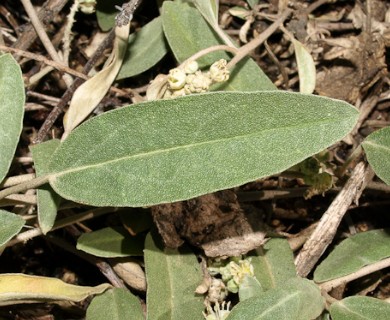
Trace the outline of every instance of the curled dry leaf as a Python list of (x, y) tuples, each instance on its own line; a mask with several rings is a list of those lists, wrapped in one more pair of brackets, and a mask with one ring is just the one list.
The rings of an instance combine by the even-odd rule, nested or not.
[(78, 125), (93, 111), (109, 89), (121, 67), (126, 51), (130, 28), (130, 24), (115, 28), (115, 35), (114, 48), (103, 69), (93, 77), (87, 81), (77, 89), (71, 101), (70, 106), (64, 118), (64, 133), (62, 140), (66, 138), (73, 129)]
[(238, 256), (239, 256), (259, 247), (264, 244), (267, 240), (265, 238), (265, 232), (257, 231), (259, 232), (255, 232), (221, 240), (213, 241), (202, 245), (206, 256), (211, 257)]
[(111, 260), (113, 261), (112, 266), (115, 271), (122, 280), (128, 285), (132, 288), (141, 291), (146, 292), (146, 279), (145, 274), (141, 267), (139, 263), (137, 263), (135, 259), (130, 258), (126, 257), (127, 258), (118, 258)]

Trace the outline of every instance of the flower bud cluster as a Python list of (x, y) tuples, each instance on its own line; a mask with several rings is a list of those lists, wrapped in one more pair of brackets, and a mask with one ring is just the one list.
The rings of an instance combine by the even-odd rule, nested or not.
[(222, 59), (212, 64), (208, 72), (202, 72), (199, 68), (197, 61), (191, 61), (187, 63), (181, 68), (177, 68), (171, 69), (168, 75), (168, 90), (164, 93), (164, 98), (172, 98), (197, 93), (207, 92), (212, 84), (227, 81), (229, 78), (229, 71), (227, 68), (227, 60)]

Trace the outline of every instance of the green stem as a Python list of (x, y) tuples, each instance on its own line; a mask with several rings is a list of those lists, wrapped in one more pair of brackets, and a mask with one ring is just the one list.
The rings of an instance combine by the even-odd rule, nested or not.
[(27, 190), (36, 188), (48, 182), (49, 180), (50, 175), (45, 175), (47, 176), (41, 176), (17, 185), (8, 188), (1, 191), (0, 192), (0, 199), (2, 199), (9, 195), (22, 192)]

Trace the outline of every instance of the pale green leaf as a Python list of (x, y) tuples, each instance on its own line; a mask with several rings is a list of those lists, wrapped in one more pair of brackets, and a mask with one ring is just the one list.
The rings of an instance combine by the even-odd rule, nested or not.
[(142, 255), (144, 236), (132, 236), (123, 228), (115, 228), (107, 227), (102, 229), (81, 235), (77, 242), (77, 249), (87, 252), (96, 256), (109, 258), (115, 257), (138, 256)]
[(22, 123), (23, 119), (25, 98), (24, 87), (21, 70), (18, 64), (10, 54), (5, 54), (0, 56), (0, 182), (3, 180), (7, 173), (11, 164), (16, 148), (22, 128)]
[(320, 315), (324, 308), (324, 300), (318, 287), (306, 279), (295, 278), (285, 283), (283, 287), (272, 289), (251, 298), (239, 302), (228, 316), (227, 320), (241, 320), (245, 319), (258, 320), (273, 320), (278, 319), (301, 320), (309, 320), (314, 319)]
[(142, 206), (177, 201), (236, 186), (282, 171), (325, 148), (343, 138), (354, 126), (359, 113), (353, 107), (342, 101), (322, 97), (275, 91), (263, 92), (217, 92), (187, 96), (172, 100), (151, 101), (115, 110), (93, 118), (72, 133), (59, 147), (52, 158), (50, 183), (56, 192), (66, 199), (97, 206)]
[[(37, 191), (37, 196), (38, 218), (39, 224), (42, 231), (45, 234), (50, 231), (54, 224), (59, 204), (61, 199), (48, 184), (40, 187)], [(56, 139), (35, 145), (31, 147), (36, 173), (37, 176), (41, 176), (48, 173), (49, 160), (51, 156), (60, 144), (59, 139)]]
[(218, 25), (218, 18), (219, 4), (219, 0), (193, 0), (194, 3), (196, 7), (203, 16), (208, 22), (210, 25), (214, 26)]
[(138, 298), (132, 294), (129, 290), (121, 288), (113, 288), (94, 298), (87, 309), (86, 318), (88, 320), (124, 320), (128, 319), (135, 320), (144, 320), (144, 318), (140, 302)]
[(371, 166), (375, 172), (386, 184), (390, 185), (390, 127), (386, 127), (375, 132), (369, 135), (362, 144), (367, 156), (368, 161)]
[(130, 23), (121, 27), (117, 26), (115, 29), (115, 37), (113, 50), (107, 60), (104, 68), (77, 88), (73, 96), (68, 109), (63, 119), (64, 129), (64, 133), (62, 139), (65, 139), (73, 129), (81, 123), (95, 109), (111, 86), (117, 75), (122, 64), (125, 55), (129, 33)]
[(286, 282), (292, 278), (296, 277), (296, 271), (294, 261), (293, 253), (286, 239), (276, 238), (272, 238), (266, 242), (264, 246), (257, 249), (250, 254), (252, 260), (252, 264), (254, 268), (254, 274), (264, 290), (268, 290), (277, 287), (283, 287)]
[(97, 19), (99, 26), (103, 31), (107, 31), (114, 27), (115, 23), (115, 18), (116, 16), (119, 12), (119, 10), (115, 7), (116, 5), (121, 7), (122, 4), (128, 0), (98, 0), (97, 2), (96, 9), (96, 13)]
[(314, 273), (314, 281), (319, 282), (327, 281), (347, 275), (357, 271), (363, 267), (379, 261), (388, 257), (390, 257), (390, 237), (389, 230), (373, 230), (371, 231), (359, 233), (348, 238), (341, 242), (317, 268)]
[(162, 27), (161, 17), (158, 17), (147, 24), (138, 32), (131, 34), (129, 38), (127, 49), (122, 66), (116, 79), (121, 79), (131, 77), (139, 74), (147, 70), (153, 66), (159, 61), (160, 61), (167, 52), (167, 47)]
[[(199, 51), (212, 46), (223, 44), (223, 42), (206, 22), (198, 11), (184, 3), (166, 1), (163, 3), (162, 12), (163, 29), (169, 44), (176, 58), (180, 63)], [(213, 90), (240, 91), (273, 90), (276, 88), (255, 62), (248, 57), (236, 65), (231, 74), (228, 82), (213, 86)], [(225, 52), (218, 51), (209, 54), (197, 60), (201, 68), (208, 66), (220, 59), (230, 60), (231, 56)]]
[(147, 295), (147, 319), (152, 320), (179, 320), (183, 319), (190, 320), (203, 320), (202, 312), (204, 309), (203, 300), (203, 296), (195, 294), (195, 290), (202, 280), (202, 273), (198, 262), (195, 255), (186, 248), (182, 247), (178, 250), (163, 248), (160, 242), (154, 234), (153, 238), (150, 234), (146, 237), (144, 254), (145, 256), (145, 267), (148, 286)]
[(0, 209), (0, 248), (8, 242), (13, 236), (17, 235), (24, 225), (25, 224), (25, 220), (21, 217), (13, 213), (3, 210)]
[(301, 93), (306, 93), (310, 94), (314, 92), (316, 81), (316, 70), (315, 66), (314, 61), (311, 55), (301, 42), (295, 39), (292, 39), (293, 46), (294, 44), (295, 55), (297, 62), (299, 78), (300, 90)]
[(330, 313), (332, 317), (332, 320), (380, 320), (390, 319), (390, 303), (374, 298), (370, 297), (358, 296), (349, 297), (337, 302), (332, 304), (330, 308)]
[(52, 302), (64, 300), (76, 302), (81, 301), (91, 295), (102, 293), (112, 286), (108, 284), (102, 284), (95, 287), (82, 286), (72, 285), (64, 282), (59, 279), (21, 274), (0, 274), (0, 306), (11, 305), (23, 303), (35, 303)]
[(258, 5), (260, 1), (261, 0), (246, 0), (246, 1), (250, 7), (251, 8), (253, 9), (255, 6), (256, 5)]
[(261, 285), (259, 281), (254, 277), (246, 275), (243, 279), (239, 287), (239, 291), (238, 292), (240, 301), (243, 301), (249, 298), (260, 295), (264, 290)]

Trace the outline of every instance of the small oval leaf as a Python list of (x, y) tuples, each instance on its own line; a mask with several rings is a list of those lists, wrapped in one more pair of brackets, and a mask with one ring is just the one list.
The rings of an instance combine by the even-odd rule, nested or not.
[(237, 186), (284, 170), (343, 138), (354, 126), (358, 113), (353, 107), (344, 102), (322, 97), (277, 91), (263, 92), (219, 92), (187, 96), (172, 100), (151, 101), (111, 111), (90, 120), (74, 131), (61, 145), (54, 154), (50, 165), (51, 171), (50, 184), (62, 197), (78, 202), (99, 206), (144, 206), (187, 199), (219, 190)]
[(368, 161), (374, 170), (378, 177), (382, 179), (386, 184), (390, 185), (390, 127), (386, 127), (375, 132), (369, 135), (362, 144), (367, 156)]
[(293, 38), (292, 42), (294, 46), (295, 54), (297, 62), (299, 78), (300, 90), (301, 93), (305, 93), (310, 94), (314, 91), (316, 83), (316, 70), (315, 66), (314, 61), (311, 55), (301, 42)]
[(371, 231), (359, 233), (348, 238), (341, 242), (317, 268), (314, 273), (314, 281), (319, 282), (327, 281), (347, 275), (357, 271), (361, 268), (370, 264), (377, 262), (390, 256), (390, 237), (389, 230), (373, 230)]
[(176, 319), (199, 320), (203, 320), (202, 312), (204, 309), (203, 300), (203, 296), (195, 294), (195, 291), (202, 279), (202, 273), (196, 257), (188, 248), (182, 247), (178, 250), (163, 248), (158, 236), (149, 234), (146, 238), (145, 245), (145, 265), (148, 288), (147, 293), (147, 320), (164, 319)]
[(22, 125), (24, 110), (25, 95), (24, 90), (24, 84), (20, 67), (10, 54), (5, 54), (0, 56), (0, 183), (4, 178), (8, 171), (13, 158), (22, 128)]
[(126, 319), (137, 320), (144, 320), (144, 318), (140, 302), (136, 296), (126, 289), (118, 288), (113, 288), (94, 298), (87, 309), (86, 318), (88, 320), (122, 320)]
[(21, 217), (13, 213), (3, 210), (0, 209), (0, 248), (8, 242), (13, 236), (17, 235), (24, 225), (25, 224), (25, 220)]
[(337, 302), (332, 304), (330, 308), (330, 313), (332, 317), (332, 320), (369, 320), (390, 319), (390, 303), (374, 298), (370, 297), (358, 296), (353, 297), (349, 297)]
[(236, 305), (228, 316), (228, 320), (239, 320), (243, 319), (260, 320), (287, 319), (292, 320), (309, 320), (314, 319), (320, 315), (324, 308), (324, 300), (318, 287), (308, 280), (304, 279), (296, 278), (285, 283), (285, 287), (272, 289), (241, 302)]
[(124, 228), (114, 228), (108, 227), (97, 231), (82, 234), (77, 242), (77, 249), (87, 252), (96, 256), (109, 258), (116, 257), (137, 256), (141, 256), (142, 254), (144, 239), (144, 235), (131, 237)]
[(162, 24), (161, 17), (158, 17), (147, 24), (138, 32), (131, 34), (128, 41), (127, 49), (122, 66), (118, 74), (117, 79), (123, 79), (137, 75), (149, 69), (162, 59), (167, 52), (167, 47), (164, 34), (162, 28)]

